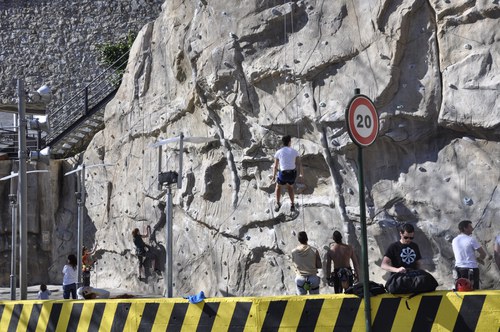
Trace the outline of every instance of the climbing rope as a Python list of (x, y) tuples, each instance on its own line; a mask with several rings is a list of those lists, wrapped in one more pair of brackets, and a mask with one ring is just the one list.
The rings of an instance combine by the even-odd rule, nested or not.
[[(297, 97), (299, 93), (299, 87), (297, 81), (297, 72), (296, 68), (298, 64), (294, 62), (296, 58), (295, 46), (294, 37), (295, 39), (294, 23), (293, 4), (290, 4), (291, 8), (290, 23), (290, 42), (292, 46), (291, 49), (293, 67), (289, 77), (291, 79), (288, 81), (293, 81), (295, 95), (289, 96), (289, 102), (293, 100), (293, 104), (292, 104), (296, 111), (296, 115), (295, 119), (296, 123), (298, 147), (299, 156), (302, 156), (302, 149), (300, 128), (301, 124), (301, 119)], [(295, 202), (300, 200), (299, 209), (302, 212), (299, 214), (302, 222), (302, 227), (305, 231), (304, 210), (304, 196), (301, 191), (295, 190), (298, 185), (304, 185), (304, 177), (299, 176), (294, 187)], [(284, 37), (286, 41), (287, 30), (286, 32), (286, 18), (285, 16)], [(304, 168), (303, 162), (301, 158), (301, 163), (302, 171)], [(286, 4), (286, 0), (283, 1), (284, 5)], [(285, 62), (286, 60), (286, 50), (285, 52)]]

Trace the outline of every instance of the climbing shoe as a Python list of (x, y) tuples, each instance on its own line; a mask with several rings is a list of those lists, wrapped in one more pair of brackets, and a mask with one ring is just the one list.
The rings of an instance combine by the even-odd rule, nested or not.
[(281, 207), (281, 203), (277, 202), (279, 203), (276, 203), (274, 211), (276, 212), (280, 212), (279, 211)]

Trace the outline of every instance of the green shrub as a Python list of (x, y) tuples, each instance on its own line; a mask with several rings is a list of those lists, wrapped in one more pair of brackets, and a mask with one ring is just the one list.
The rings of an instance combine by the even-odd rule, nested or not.
[(112, 42), (100, 44), (97, 45), (97, 49), (99, 52), (99, 59), (100, 63), (107, 67), (110, 67), (116, 70), (121, 74), (122, 74), (127, 64), (130, 49), (136, 36), (136, 34), (129, 32), (127, 37), (117, 42)]

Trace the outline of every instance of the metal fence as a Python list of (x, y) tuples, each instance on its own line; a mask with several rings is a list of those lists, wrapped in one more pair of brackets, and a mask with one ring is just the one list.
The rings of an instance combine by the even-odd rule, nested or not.
[(48, 119), (51, 128), (51, 132), (46, 139), (48, 145), (59, 138), (67, 129), (80, 120), (89, 116), (96, 112), (100, 108), (106, 105), (102, 103), (111, 93), (115, 93), (121, 82), (121, 79), (128, 60), (129, 52), (126, 52), (114, 63), (92, 81), (84, 88), (78, 91), (66, 102), (59, 108), (53, 112), (49, 112)]

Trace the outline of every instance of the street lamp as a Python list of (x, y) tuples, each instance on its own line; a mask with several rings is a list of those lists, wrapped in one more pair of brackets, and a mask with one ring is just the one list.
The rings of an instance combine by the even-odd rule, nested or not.
[(77, 203), (78, 208), (77, 235), (77, 243), (76, 245), (77, 253), (76, 257), (78, 257), (77, 262), (77, 281), (78, 287), (80, 286), (82, 273), (82, 258), (81, 252), (83, 245), (83, 228), (84, 210), (86, 198), (87, 194), (85, 188), (85, 170), (89, 168), (100, 167), (112, 166), (115, 164), (96, 164), (87, 166), (83, 163), (75, 169), (64, 174), (66, 176), (75, 173), (79, 173), (77, 179), (77, 192), (75, 192)]
[[(19, 168), (18, 194), (19, 194), (20, 242), (20, 284), (21, 300), (27, 299), (27, 244), (28, 240), (27, 213), (27, 173), (26, 162), (27, 158), (26, 143), (26, 97), (24, 89), (24, 82), (21, 78), (17, 80), (18, 106), (18, 136), (19, 148), (18, 152)], [(50, 102), (51, 96), (50, 87), (44, 86), (29, 97), (45, 103)]]
[[(16, 276), (17, 254), (17, 219), (18, 197), (19, 192), (14, 184), (12, 180), (9, 197), (9, 201), (11, 208), (12, 227), (11, 232), (11, 267), (10, 284), (10, 288), (11, 300), (16, 300)], [(0, 181), (16, 178), (19, 174), (11, 171), (11, 175), (0, 178)], [(50, 172), (47, 170), (35, 170), (26, 172), (27, 173), (42, 173)]]
[(10, 290), (11, 300), (16, 300), (16, 276), (17, 254), (17, 209), (17, 191), (14, 195), (13, 191), (14, 187), (11, 183), (11, 194), (9, 194), (9, 200), (11, 208), (12, 227), (11, 228), (11, 263), (10, 286)]
[[(166, 294), (168, 298), (173, 298), (173, 243), (172, 206), (172, 197), (170, 185), (173, 183), (177, 183), (177, 188), (182, 189), (183, 157), (183, 143), (188, 142), (198, 144), (206, 143), (217, 140), (216, 138), (204, 137), (184, 137), (182, 131), (178, 137), (170, 138), (161, 140), (151, 145), (153, 148), (158, 147), (159, 154), (158, 169), (159, 174), (158, 179), (158, 188), (160, 191), (165, 183), (167, 186), (167, 191), (166, 195), (167, 199), (166, 206), (167, 206), (166, 237), (166, 263), (167, 275), (164, 295)], [(161, 160), (162, 156), (161, 146), (170, 143), (176, 143), (179, 142), (179, 173), (173, 171), (165, 172), (161, 172), (162, 164)]]

